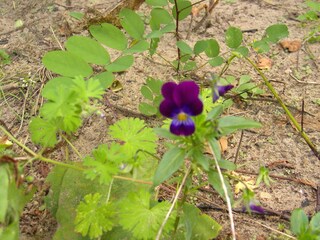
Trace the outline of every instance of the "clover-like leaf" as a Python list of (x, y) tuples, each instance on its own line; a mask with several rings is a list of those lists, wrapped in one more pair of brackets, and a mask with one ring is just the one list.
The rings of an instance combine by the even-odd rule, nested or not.
[[(119, 213), (120, 217), (119, 222), (122, 227), (126, 230), (130, 230), (133, 234), (133, 236), (139, 239), (155, 239), (157, 233), (170, 207), (170, 202), (163, 202), (159, 203), (153, 202), (151, 205), (150, 197), (151, 197), (149, 192), (145, 190), (141, 190), (141, 191), (133, 193), (129, 193), (127, 197), (122, 200), (119, 205)], [(168, 233), (173, 227), (174, 223), (174, 218), (171, 216), (164, 229), (164, 233)]]
[(157, 137), (151, 128), (146, 127), (144, 121), (139, 119), (131, 118), (124, 118), (113, 125), (109, 127), (109, 132), (112, 137), (120, 140), (124, 142), (123, 147), (129, 156), (134, 156), (138, 150), (148, 151), (150, 153), (156, 153), (156, 146)]
[(114, 220), (115, 210), (112, 204), (108, 203), (101, 203), (101, 195), (98, 193), (93, 194), (95, 195), (89, 194), (84, 197), (84, 202), (80, 202), (76, 210), (77, 214), (75, 221), (76, 226), (74, 231), (81, 233), (83, 237), (89, 235), (90, 239), (99, 238), (103, 233), (111, 230), (115, 222)]
[(84, 165), (91, 168), (85, 171), (86, 177), (92, 180), (98, 177), (100, 178), (100, 184), (109, 184), (111, 181), (113, 176), (119, 172), (121, 164), (126, 162), (128, 158), (127, 157), (122, 149), (122, 146), (116, 143), (112, 143), (109, 148), (105, 143), (101, 145), (92, 152), (93, 157), (88, 156), (84, 158)]

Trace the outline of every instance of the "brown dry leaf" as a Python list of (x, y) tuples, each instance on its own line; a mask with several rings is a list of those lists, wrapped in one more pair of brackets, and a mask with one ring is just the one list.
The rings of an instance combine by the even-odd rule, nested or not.
[(257, 67), (262, 70), (269, 70), (271, 68), (272, 64), (272, 60), (270, 58), (264, 57), (258, 57), (258, 60)]
[(200, 12), (204, 9), (207, 9), (207, 4), (203, 3), (198, 6), (193, 6), (191, 11), (191, 15), (194, 17), (198, 17)]
[(219, 143), (221, 152), (225, 152), (228, 148), (228, 141), (227, 137), (222, 137), (219, 139)]
[(281, 47), (285, 50), (289, 52), (294, 52), (298, 51), (301, 47), (302, 43), (301, 40), (284, 40), (280, 42)]

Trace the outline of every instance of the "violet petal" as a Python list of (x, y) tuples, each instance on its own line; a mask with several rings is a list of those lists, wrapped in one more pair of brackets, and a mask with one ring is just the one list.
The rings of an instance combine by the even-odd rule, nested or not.
[(161, 92), (164, 98), (167, 99), (174, 101), (173, 100), (173, 96), (174, 92), (178, 85), (176, 83), (172, 82), (167, 82), (162, 85)]
[(261, 206), (253, 204), (254, 203), (250, 203), (249, 206), (252, 211), (256, 213), (264, 214), (264, 210)]
[(170, 100), (166, 99), (164, 99), (161, 103), (159, 107), (159, 110), (162, 115), (169, 118), (172, 118), (177, 115), (180, 111), (180, 110), (174, 102)]
[(216, 86), (214, 90), (213, 91), (213, 102), (217, 101), (221, 95), (222, 97), (223, 95), (234, 87), (233, 85), (229, 84), (230, 85), (220, 86)]
[(177, 119), (173, 119), (172, 124), (171, 122), (170, 129), (171, 133), (172, 133), (179, 136), (181, 135), (184, 136), (188, 136), (193, 134), (195, 130), (195, 125), (193, 121), (189, 116), (188, 119), (184, 121), (180, 121)]
[(181, 107), (186, 104), (193, 102), (196, 99), (198, 99), (199, 93), (199, 88), (197, 84), (193, 81), (183, 81), (185, 82), (181, 82), (175, 90), (173, 96), (175, 103), (180, 107)]
[(187, 114), (191, 116), (195, 116), (201, 114), (201, 113), (203, 110), (203, 105), (202, 101), (198, 98), (196, 99), (194, 99), (194, 101), (189, 103), (182, 107), (182, 111)]

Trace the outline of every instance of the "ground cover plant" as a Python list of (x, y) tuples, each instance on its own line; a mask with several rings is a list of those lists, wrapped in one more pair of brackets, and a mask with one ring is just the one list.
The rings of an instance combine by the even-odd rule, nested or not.
[[(320, 158), (317, 148), (272, 85), (259, 66), (250, 58), (250, 53), (266, 53), (281, 40), (289, 35), (288, 27), (282, 23), (272, 24), (266, 28), (262, 37), (251, 42), (245, 40), (241, 28), (230, 26), (225, 30), (223, 42), (218, 42), (215, 38), (199, 39), (191, 46), (186, 39), (181, 37), (180, 26), (198, 5), (184, 0), (149, 0), (150, 15), (142, 16), (129, 8), (123, 8), (119, 14), (121, 28), (109, 23), (100, 23), (89, 26), (89, 36), (74, 35), (68, 38), (64, 45), (65, 49), (46, 52), (42, 59), (44, 66), (56, 75), (44, 85), (41, 94), (45, 100), (37, 115), (30, 119), (29, 130), (32, 142), (38, 147), (33, 149), (15, 138), (4, 125), (1, 129), (5, 136), (1, 141), (2, 154), (0, 175), (2, 180), (0, 217), (1, 225), (0, 236), (5, 239), (19, 239), (19, 216), (36, 189), (30, 188), (21, 176), (25, 169), (36, 161), (42, 161), (54, 165), (46, 179), (51, 188), (45, 199), (45, 206), (59, 223), (53, 239), (210, 239), (218, 237), (222, 227), (219, 221), (204, 213), (192, 201), (202, 188), (210, 186), (225, 203), (230, 224), (223, 227), (229, 229), (231, 238), (236, 239), (233, 210), (239, 206), (243, 213), (265, 215), (268, 211), (260, 205), (250, 184), (234, 173), (239, 166), (223, 157), (221, 143), (223, 138), (238, 131), (263, 127), (259, 122), (235, 115), (225, 114), (235, 102), (237, 97), (244, 102), (269, 90), (314, 156)], [(141, 93), (144, 99), (139, 106), (139, 110), (146, 118), (131, 117), (119, 119), (105, 129), (100, 130), (108, 133), (109, 141), (100, 143), (84, 157), (72, 142), (86, 120), (94, 115), (105, 117), (100, 105), (112, 106), (106, 89), (114, 87), (116, 74), (126, 71), (133, 65), (136, 57), (147, 52), (147, 57), (160, 56), (175, 72), (170, 81), (152, 76), (146, 77)], [(319, 213), (310, 220), (299, 208), (291, 214), (291, 232), (300, 239), (319, 239)], [(249, 75), (227, 76), (228, 70), (235, 61), (247, 63), (258, 73), (261, 79), (260, 84), (254, 83)], [(177, 56), (171, 61), (157, 49), (166, 35), (174, 35), (173, 46)], [(70, 158), (67, 150), (63, 162), (46, 155), (62, 143), (67, 145), (73, 153)], [(273, 181), (266, 166), (261, 166), (255, 186), (264, 183), (268, 186)], [(16, 160), (9, 147), (13, 144), (20, 146), (30, 157), (21, 161)], [(175, 187), (176, 191), (171, 199), (161, 199), (159, 190), (165, 183)], [(204, 73), (201, 79), (193, 80), (193, 74), (200, 72), (208, 64), (212, 70)], [(233, 185), (238, 186), (240, 194), (235, 199)], [(154, 121), (151, 125), (149, 119)]]

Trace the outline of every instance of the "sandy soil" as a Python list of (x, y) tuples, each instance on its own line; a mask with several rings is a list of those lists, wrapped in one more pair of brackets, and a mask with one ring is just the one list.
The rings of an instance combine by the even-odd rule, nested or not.
[[(12, 134), (31, 148), (37, 149), (31, 144), (27, 126), (29, 119), (37, 113), (42, 100), (39, 93), (45, 82), (53, 76), (41, 65), (41, 57), (48, 51), (59, 48), (71, 34), (88, 34), (77, 22), (69, 17), (69, 11), (87, 11), (90, 7), (102, 12), (111, 8), (116, 1), (83, 1), (43, 0), (17, 1), (1, 0), (0, 5), (0, 49), (4, 49), (11, 57), (11, 64), (2, 67), (0, 74), (0, 85), (4, 91), (0, 100), (0, 117)], [(260, 166), (270, 166), (271, 174), (291, 179), (303, 179), (307, 181), (286, 180), (275, 177), (271, 187), (260, 187), (254, 190), (262, 205), (282, 215), (302, 206), (308, 214), (314, 214), (316, 205), (316, 188), (320, 182), (320, 162), (290, 123), (280, 106), (274, 101), (269, 101), (271, 95), (265, 87), (266, 92), (260, 100), (239, 102), (230, 109), (228, 114), (240, 115), (260, 121), (263, 125), (262, 129), (251, 131), (244, 131), (238, 156), (237, 163), (241, 166), (240, 170), (250, 173), (257, 173)], [(245, 30), (244, 41), (249, 43), (263, 35), (264, 31), (269, 25), (281, 22), (288, 26), (291, 39), (303, 40), (309, 31), (308, 25), (303, 27), (294, 18), (305, 11), (302, 0), (286, 0), (282, 1), (268, 0), (221, 0), (212, 13), (198, 29), (191, 32), (187, 41), (192, 45), (199, 39), (216, 38), (220, 43), (224, 42), (224, 32), (231, 25)], [(320, 50), (320, 43), (310, 45), (305, 42), (300, 51), (292, 53), (285, 52), (279, 45), (274, 45), (267, 55), (273, 62), (271, 69), (264, 72), (285, 101), (299, 120), (301, 115), (301, 103), (304, 99), (304, 129), (315, 145), (320, 146), (320, 106), (313, 101), (320, 98), (320, 81), (318, 77)], [(131, 111), (138, 111), (138, 104), (142, 99), (139, 90), (148, 75), (168, 81), (174, 79), (174, 72), (159, 58), (150, 59), (145, 55), (138, 55), (134, 66), (128, 71), (116, 77), (123, 84), (123, 90), (116, 93), (108, 91), (110, 102), (130, 111), (121, 111), (115, 109), (117, 116), (105, 105), (106, 118), (93, 117), (87, 120), (73, 144), (85, 155), (106, 139), (106, 130), (101, 132), (121, 116), (131, 116)], [(50, 239), (56, 227), (56, 223), (47, 211), (43, 209), (43, 196), (49, 191), (44, 181), (52, 166), (37, 162), (26, 172), (35, 177), (34, 185), (38, 188), (33, 200), (26, 207), (21, 220), (22, 239)], [(239, 213), (234, 215), (238, 239), (287, 239), (276, 231), (282, 223), (288, 229), (288, 221), (277, 216), (250, 216)], [(249, 74), (258, 85), (262, 80), (248, 64), (237, 60), (225, 74), (238, 78), (242, 75)], [(214, 217), (224, 228), (219, 239), (228, 239), (229, 233), (228, 216), (224, 211), (203, 209)], [(161, 43), (159, 50), (168, 59), (175, 59), (176, 55), (173, 36), (166, 36)], [(234, 160), (241, 134), (240, 132), (228, 137), (228, 148), (225, 153), (226, 159)], [(189, 30), (190, 16), (181, 23), (181, 36), (185, 38)], [(208, 71), (218, 72), (220, 68), (206, 67), (195, 73), (198, 77)], [(223, 205), (216, 194), (203, 196), (216, 204)], [(295, 71), (303, 77), (299, 83), (289, 75)], [(15, 29), (14, 25), (17, 20), (23, 20), (24, 26), (20, 29)], [(63, 159), (63, 150), (58, 150), (53, 154), (58, 159)], [(149, 9), (144, 3), (138, 11), (148, 13)], [(14, 148), (19, 156), (26, 156), (20, 149)], [(258, 56), (252, 52), (251, 58), (257, 60)], [(194, 21), (193, 26), (201, 19), (203, 14)], [(310, 57), (310, 53), (314, 55), (314, 61)], [(243, 173), (244, 177), (252, 175)]]

